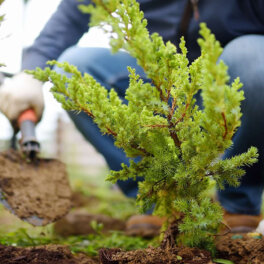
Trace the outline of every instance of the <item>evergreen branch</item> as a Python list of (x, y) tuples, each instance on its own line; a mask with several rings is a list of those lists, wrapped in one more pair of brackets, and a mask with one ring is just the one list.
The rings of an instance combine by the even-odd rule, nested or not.
[[(143, 46), (134, 46), (133, 48), (135, 49), (135, 53), (138, 54), (141, 62), (141, 66), (146, 73), (150, 71), (150, 70), (145, 59), (146, 53), (145, 55), (145, 50), (142, 49)], [(163, 92), (161, 88), (162, 82), (159, 81), (159, 79), (152, 79), (152, 81), (157, 90), (159, 91), (160, 95), (160, 99), (165, 102), (167, 102), (168, 101), (166, 97), (163, 94)], [(130, 37), (130, 31), (127, 23), (123, 23), (125, 24), (125, 29), (124, 40), (131, 46), (133, 46), (132, 39), (132, 37)], [(103, 7), (103, 9), (109, 14), (107, 15), (111, 16), (114, 20), (115, 18), (112, 11), (109, 9), (107, 7), (103, 2), (102, 0), (99, 0), (99, 5)], [(98, 0), (93, 0), (94, 3), (98, 4), (97, 1)], [(133, 25), (132, 21), (131, 20), (129, 16), (130, 22), (130, 24)], [(121, 17), (123, 20), (124, 22), (124, 19), (121, 15)]]
[(225, 131), (223, 135), (224, 140), (225, 139), (227, 135), (228, 131), (226, 117), (224, 112), (221, 112), (222, 117), (224, 121), (224, 127)]

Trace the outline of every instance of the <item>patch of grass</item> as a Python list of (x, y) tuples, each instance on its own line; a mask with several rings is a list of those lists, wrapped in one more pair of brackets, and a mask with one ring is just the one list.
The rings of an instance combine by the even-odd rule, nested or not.
[(84, 252), (90, 255), (97, 255), (98, 250), (102, 248), (120, 248), (124, 250), (133, 250), (143, 248), (145, 248), (150, 245), (154, 246), (158, 246), (158, 238), (151, 240), (144, 239), (139, 237), (131, 237), (127, 236), (120, 232), (112, 232), (110, 235), (106, 236), (97, 235), (93, 235), (77, 237), (70, 237), (66, 243), (66, 244), (70, 241), (72, 243), (68, 244), (73, 252)]
[(132, 250), (141, 248), (145, 248), (150, 245), (154, 246), (158, 245), (158, 238), (150, 240), (145, 239), (138, 237), (131, 237), (127, 236), (120, 232), (113, 232), (109, 235), (102, 235), (102, 234), (82, 236), (73, 236), (66, 238), (57, 237), (51, 234), (44, 233), (37, 235), (29, 235), (28, 231), (24, 228), (20, 228), (13, 232), (9, 233), (0, 235), (0, 244), (8, 246), (18, 246), (23, 247), (43, 245), (50, 244), (57, 244), (66, 245), (70, 248), (73, 253), (82, 252), (86, 253), (90, 256), (95, 256), (100, 248), (120, 248), (126, 250)]
[(0, 235), (0, 244), (10, 246), (22, 246), (20, 247), (32, 246), (43, 245), (53, 243), (51, 244), (56, 244), (57, 240), (58, 241), (55, 237), (53, 238), (51, 233), (46, 233), (42, 232), (38, 234), (34, 234), (34, 235), (30, 234), (29, 230), (25, 228), (18, 228), (16, 231), (3, 234), (2, 232)]

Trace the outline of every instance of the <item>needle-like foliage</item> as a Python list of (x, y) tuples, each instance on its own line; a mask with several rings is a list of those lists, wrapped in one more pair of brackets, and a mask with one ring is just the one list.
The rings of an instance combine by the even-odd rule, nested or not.
[[(143, 212), (155, 205), (154, 213), (172, 220), (180, 217), (179, 229), (181, 233), (178, 240), (188, 245), (206, 247), (213, 241), (213, 235), (217, 232), (223, 215), (220, 206), (209, 199), (206, 194), (212, 178), (220, 189), (226, 184), (238, 186), (239, 180), (244, 174), (243, 166), (248, 166), (257, 161), (257, 150), (252, 147), (245, 153), (226, 160), (220, 160), (219, 156), (232, 146), (232, 138), (240, 124), (241, 112), (240, 105), (244, 97), (241, 84), (238, 78), (230, 85), (226, 64), (217, 61), (223, 49), (205, 24), (201, 24), (199, 44), (201, 48), (201, 56), (190, 64), (187, 58), (187, 52), (184, 39), (181, 39), (179, 52), (171, 42), (164, 43), (162, 37), (155, 33), (150, 35), (147, 29), (147, 22), (136, 0), (93, 0), (93, 5), (81, 6), (82, 11), (91, 14), (91, 25), (103, 27), (111, 36), (111, 45), (113, 52), (123, 49), (130, 53), (144, 70), (151, 82), (144, 82), (134, 69), (128, 68), (130, 81), (126, 94), (127, 104), (122, 102), (114, 90), (108, 91), (87, 74), (82, 75), (75, 67), (65, 63), (50, 62), (51, 65), (56, 65), (72, 76), (69, 78), (48, 68), (44, 70), (38, 69), (32, 73), (38, 79), (53, 82), (52, 94), (66, 110), (82, 111), (88, 114), (105, 134), (114, 136), (116, 146), (122, 149), (129, 158), (142, 157), (138, 163), (131, 161), (130, 166), (124, 165), (122, 171), (111, 171), (107, 179), (113, 182), (139, 176), (145, 178), (139, 185), (138, 202)], [(202, 96), (203, 106), (196, 105), (196, 96)]]

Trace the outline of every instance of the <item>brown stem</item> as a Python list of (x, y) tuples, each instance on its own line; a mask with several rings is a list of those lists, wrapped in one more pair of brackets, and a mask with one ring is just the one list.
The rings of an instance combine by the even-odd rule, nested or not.
[[(155, 80), (152, 80), (152, 83), (156, 88), (159, 92), (160, 96), (160, 98), (162, 101), (167, 103), (167, 99), (166, 98), (163, 94), (161, 87), (161, 83)], [(145, 71), (144, 67), (143, 68)]]
[(117, 135), (117, 133), (112, 130), (108, 127), (106, 127), (107, 130), (109, 134), (113, 135), (115, 138)]
[(181, 143), (176, 133), (176, 131), (170, 131), (170, 135), (173, 140), (175, 145), (178, 147), (182, 146), (181, 145)]
[(161, 243), (161, 248), (164, 249), (171, 249), (175, 247), (176, 245), (176, 239), (177, 237), (180, 233), (179, 226), (183, 220), (184, 216), (185, 215), (180, 215), (180, 217), (179, 218), (172, 221), (169, 225), (167, 229), (164, 234), (164, 237)]
[(140, 147), (136, 144), (131, 144), (130, 146), (135, 149), (140, 151), (146, 155), (144, 156), (152, 156), (152, 154), (151, 154), (145, 150), (145, 149)]
[(185, 117), (190, 104), (188, 102), (185, 107), (185, 109), (183, 113), (182, 114), (182, 115), (179, 120), (176, 121), (175, 126), (179, 123), (182, 122)]
[(91, 113), (93, 112), (91, 112), (86, 109), (84, 109), (82, 108), (83, 113), (84, 112), (89, 116), (94, 119), (95, 116)]
[[(188, 103), (186, 104), (184, 112), (180, 118), (180, 119), (175, 122), (176, 123), (171, 122), (172, 117), (175, 110), (176, 102), (176, 101), (174, 98), (170, 112), (167, 118), (169, 122), (169, 127), (172, 128), (174, 127), (185, 118), (187, 111), (189, 107), (190, 103)], [(175, 145), (179, 147), (180, 147), (181, 143), (176, 133), (176, 131), (170, 131), (170, 135), (174, 141)]]
[(171, 108), (168, 116), (168, 120), (171, 121), (173, 115), (175, 110), (176, 105), (176, 101), (177, 101), (174, 97), (173, 100)]
[(143, 127), (158, 128), (166, 128), (164, 127), (168, 128), (169, 126), (170, 125), (160, 124), (156, 124), (152, 125), (143, 125)]

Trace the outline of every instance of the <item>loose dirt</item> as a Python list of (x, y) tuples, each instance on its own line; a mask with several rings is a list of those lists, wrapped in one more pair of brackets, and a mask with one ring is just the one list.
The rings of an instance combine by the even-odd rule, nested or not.
[(166, 249), (150, 247), (144, 250), (138, 250), (125, 252), (118, 249), (101, 249), (99, 253), (101, 263), (104, 264), (165, 264), (212, 264), (211, 257), (210, 253), (206, 251), (195, 248), (180, 248), (176, 247), (172, 249)]
[[(66, 170), (64, 164), (57, 160), (43, 159), (38, 159), (33, 162), (29, 162), (18, 152), (10, 150), (0, 154), (0, 187), (2, 191), (2, 198), (8, 202), (12, 209), (11, 211), (16, 214), (19, 218), (26, 220), (35, 225), (45, 225), (58, 219), (65, 215), (71, 209), (71, 191), (68, 180)], [(43, 220), (41, 221), (37, 221), (37, 217)]]
[[(156, 248), (152, 247), (143, 250), (127, 251), (123, 251), (120, 249), (101, 249), (99, 252), (99, 257), (91, 258), (83, 254), (73, 255), (66, 246), (54, 245), (41, 246), (25, 248), (6, 246), (0, 245), (0, 263), (11, 264), (65, 264), (136, 264), (216, 264), (211, 256), (209, 252), (195, 248), (178, 247), (176, 246), (172, 248), (164, 248), (160, 247)], [(234, 264), (260, 264), (264, 263), (264, 240), (250, 237), (246, 234), (229, 234), (217, 239), (217, 258), (233, 261)], [(216, 262), (220, 264), (225, 262)]]
[(82, 254), (77, 255), (73, 255), (70, 251), (66, 246), (61, 246), (55, 245), (34, 247), (30, 248), (21, 248), (9, 246), (0, 246), (0, 263), (7, 264), (95, 264), (99, 262)]
[[(144, 250), (139, 250), (126, 252), (119, 249), (101, 249), (99, 252), (99, 257), (102, 264), (161, 264), (211, 264), (216, 263), (209, 252), (195, 248), (180, 247), (174, 246), (165, 248), (162, 246), (157, 248), (150, 247)], [(217, 256), (214, 258), (233, 261), (234, 264), (264, 264), (264, 239), (260, 236), (256, 234), (231, 234), (233, 233), (227, 235), (218, 237), (216, 241)], [(220, 264), (225, 262), (216, 262)]]
[(225, 259), (231, 260), (236, 264), (264, 264), (264, 240), (262, 237), (261, 239), (256, 236), (255, 238), (251, 237), (247, 234), (229, 234), (221, 238), (220, 236), (217, 242), (218, 257)]

